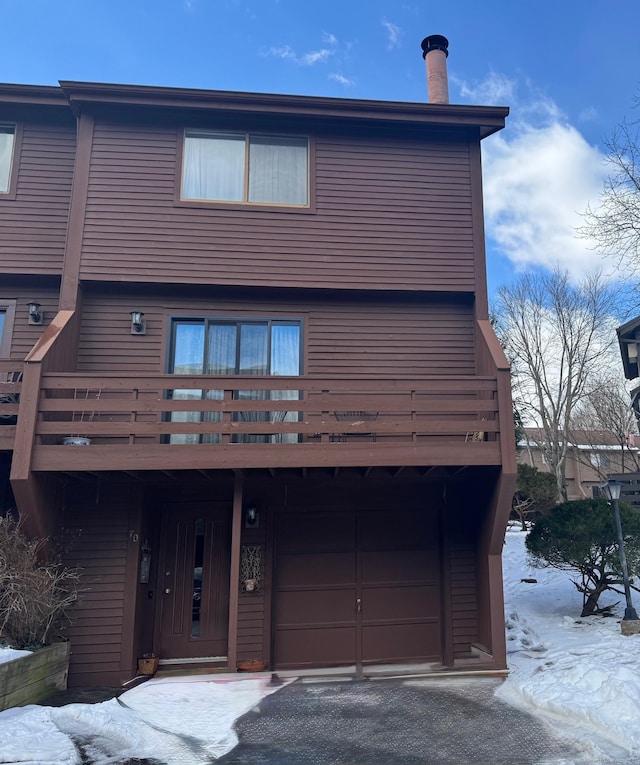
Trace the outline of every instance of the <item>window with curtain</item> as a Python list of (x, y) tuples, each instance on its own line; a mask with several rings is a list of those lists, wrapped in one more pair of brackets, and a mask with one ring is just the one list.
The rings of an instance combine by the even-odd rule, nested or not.
[(191, 130), (185, 132), (182, 173), (181, 199), (303, 206), (308, 206), (308, 140), (300, 137), (208, 132)]
[(15, 138), (15, 125), (4, 125), (0, 124), (0, 193), (8, 193), (11, 185), (11, 174), (14, 150)]
[[(300, 374), (301, 360), (301, 322), (293, 320), (190, 320), (175, 320), (172, 329), (171, 372), (175, 374), (195, 375), (199, 374), (216, 375), (296, 376)], [(255, 411), (249, 410), (234, 413), (235, 420), (245, 422), (295, 422), (298, 418), (298, 411)], [(299, 400), (299, 392), (295, 390), (238, 390), (233, 393), (237, 400)], [(171, 422), (219, 422), (221, 417), (219, 412), (172, 412)], [(219, 400), (223, 398), (223, 390), (183, 390), (174, 390), (172, 398), (176, 400), (202, 399)], [(216, 434), (177, 434), (171, 436), (170, 443), (219, 443), (220, 437)], [(236, 442), (269, 443), (275, 440), (273, 436), (243, 434), (233, 437)], [(297, 442), (296, 434), (284, 434), (277, 437), (279, 442)]]
[(0, 358), (4, 357), (8, 358), (10, 354), (11, 343), (16, 306), (16, 300), (0, 300)]

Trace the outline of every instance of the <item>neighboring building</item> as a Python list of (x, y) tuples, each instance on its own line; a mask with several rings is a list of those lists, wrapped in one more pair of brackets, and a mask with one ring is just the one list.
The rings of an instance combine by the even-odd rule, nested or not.
[[(515, 454), (508, 365), (488, 321), (481, 184), (480, 141), (503, 127), (507, 108), (387, 102), (66, 82), (59, 87), (1, 86), (0, 144), (1, 319), (0, 448), (18, 508), (30, 532), (69, 539), (68, 561), (83, 566), (85, 590), (68, 633), (72, 643), (71, 685), (117, 684), (134, 676), (138, 657), (154, 651), (164, 666), (236, 666), (241, 659), (261, 659), (272, 669), (420, 661), (438, 668), (504, 670), (506, 663), (500, 553), (515, 483)], [(427, 60), (443, 66), (445, 39), (433, 37)]]
[[(624, 324), (617, 329), (618, 339), (625, 378), (632, 381), (640, 376), (639, 358), (640, 336), (640, 316)], [(611, 475), (625, 484), (621, 490), (621, 498), (628, 503), (640, 508), (640, 470), (627, 475)], [(640, 386), (631, 391), (631, 405), (636, 418), (640, 424)]]
[[(631, 434), (621, 443), (614, 433), (607, 431), (576, 431), (571, 432), (571, 440), (567, 450), (566, 471), (566, 481), (568, 500), (590, 498), (598, 495), (598, 491), (611, 473), (622, 474), (637, 471), (640, 451), (637, 445), (637, 437)], [(542, 430), (535, 428), (525, 428), (526, 438), (519, 441), (518, 461), (535, 467), (542, 471), (551, 472), (540, 447), (543, 437)]]

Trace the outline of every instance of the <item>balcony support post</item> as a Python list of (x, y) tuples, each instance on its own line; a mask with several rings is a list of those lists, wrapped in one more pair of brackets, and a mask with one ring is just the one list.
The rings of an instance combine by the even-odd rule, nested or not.
[(238, 604), (239, 600), (240, 558), (240, 547), (242, 528), (243, 478), (242, 470), (235, 470), (234, 478), (231, 545), (230, 568), (230, 586), (227, 658), (229, 671), (236, 671), (237, 665)]

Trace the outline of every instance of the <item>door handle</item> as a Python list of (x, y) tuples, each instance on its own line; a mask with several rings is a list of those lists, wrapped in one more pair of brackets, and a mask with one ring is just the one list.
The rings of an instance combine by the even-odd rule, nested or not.
[(359, 613), (361, 612), (362, 608), (361, 602), (361, 598), (357, 598), (356, 601), (356, 612)]
[(165, 594), (170, 594), (171, 591), (170, 588), (166, 588), (165, 590)]

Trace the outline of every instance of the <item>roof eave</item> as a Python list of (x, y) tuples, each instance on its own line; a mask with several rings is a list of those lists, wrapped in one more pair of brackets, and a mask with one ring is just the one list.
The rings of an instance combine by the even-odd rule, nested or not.
[(136, 108), (153, 107), (198, 111), (226, 111), (280, 114), (284, 116), (295, 116), (422, 124), (426, 126), (440, 126), (478, 129), (483, 138), (503, 128), (509, 111), (508, 107), (456, 105), (329, 98), (325, 97), (220, 91), (61, 81), (60, 85), (75, 114), (107, 105)]
[(61, 107), (68, 108), (68, 102), (62, 89), (57, 86), (25, 85), (10, 84), (0, 83), (0, 102), (6, 104), (13, 104), (28, 105)]

